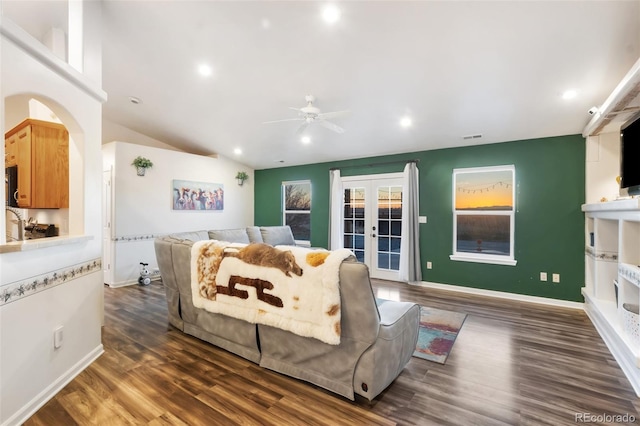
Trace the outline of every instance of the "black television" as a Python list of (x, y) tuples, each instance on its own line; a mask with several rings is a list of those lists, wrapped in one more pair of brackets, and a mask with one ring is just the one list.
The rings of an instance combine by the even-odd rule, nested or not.
[(620, 195), (640, 195), (640, 114), (636, 114), (621, 126), (620, 137), (621, 141), (620, 162)]

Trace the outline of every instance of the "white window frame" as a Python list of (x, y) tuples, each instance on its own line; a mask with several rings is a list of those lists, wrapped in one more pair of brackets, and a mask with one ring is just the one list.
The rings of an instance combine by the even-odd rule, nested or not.
[[(312, 185), (311, 180), (299, 180), (297, 181), (283, 181), (281, 187), (282, 224), (287, 226), (286, 215), (289, 214), (305, 214), (309, 215), (309, 223), (311, 227), (310, 219), (312, 200)], [(286, 193), (286, 189), (285, 189), (287, 185), (302, 185), (307, 183), (309, 186), (309, 194), (310, 198), (309, 202), (310, 210), (286, 210), (286, 201), (285, 197)], [(310, 246), (310, 240), (301, 240), (295, 239), (295, 244), (303, 246)], [(311, 234), (311, 229), (309, 231)]]
[[(515, 238), (516, 186), (516, 173), (514, 165), (497, 166), (453, 169), (452, 190), (453, 232), (453, 254), (449, 256), (451, 260), (492, 264), (515, 266), (517, 262), (514, 256)], [(512, 203), (513, 205), (511, 210), (475, 210), (471, 211), (465, 210), (456, 210), (457, 182), (458, 176), (462, 174), (489, 172), (498, 172), (501, 171), (510, 171), (512, 174), (511, 188), (512, 192)], [(457, 221), (458, 217), (464, 215), (481, 215), (510, 216), (510, 252), (508, 256), (502, 255), (462, 252), (457, 252)]]

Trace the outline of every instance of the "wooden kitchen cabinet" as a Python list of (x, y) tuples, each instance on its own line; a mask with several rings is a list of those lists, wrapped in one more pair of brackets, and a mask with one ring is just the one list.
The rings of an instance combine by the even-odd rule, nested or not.
[(17, 135), (14, 135), (6, 139), (5, 140), (5, 167), (9, 167), (17, 165)]
[(15, 145), (18, 173), (18, 207), (23, 208), (68, 208), (69, 202), (69, 137), (68, 132), (64, 126), (60, 124), (33, 119), (26, 119), (5, 134), (5, 150), (8, 144)]

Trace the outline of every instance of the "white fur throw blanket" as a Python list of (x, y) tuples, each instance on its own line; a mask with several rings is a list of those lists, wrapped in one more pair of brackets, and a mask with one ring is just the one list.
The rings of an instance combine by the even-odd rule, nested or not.
[(239, 245), (215, 240), (205, 240), (194, 243), (191, 254), (191, 280), (193, 303), (195, 307), (255, 323), (277, 327), (305, 337), (312, 337), (329, 344), (336, 345), (340, 343), (340, 322), (341, 318), (339, 280), (339, 269), (343, 260), (354, 254), (346, 249), (331, 251), (289, 246), (274, 247), (264, 244)]

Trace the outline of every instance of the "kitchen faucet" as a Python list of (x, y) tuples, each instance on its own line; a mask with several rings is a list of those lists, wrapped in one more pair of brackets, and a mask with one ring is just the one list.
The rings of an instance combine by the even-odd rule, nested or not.
[[(15, 209), (11, 207), (5, 207), (6, 211), (6, 212), (10, 212), (14, 214), (15, 215), (17, 219), (18, 233), (18, 237), (17, 241), (21, 241), (24, 240), (24, 226), (22, 218), (20, 213)], [(7, 238), (8, 237), (12, 239), (11, 234), (7, 234)]]

